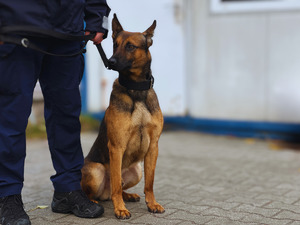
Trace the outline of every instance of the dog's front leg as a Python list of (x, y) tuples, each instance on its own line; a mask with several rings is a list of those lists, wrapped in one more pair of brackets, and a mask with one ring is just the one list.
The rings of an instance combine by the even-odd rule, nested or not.
[(110, 163), (111, 183), (111, 197), (113, 202), (115, 215), (119, 219), (127, 219), (131, 217), (131, 216), (130, 212), (126, 209), (125, 204), (123, 200), (122, 193), (122, 178), (121, 174), (122, 160), (124, 151), (120, 148), (118, 148), (110, 144), (109, 145)]
[(158, 155), (158, 140), (154, 141), (151, 141), (148, 152), (147, 153), (145, 157), (144, 163), (145, 183), (144, 191), (145, 195), (145, 199), (148, 209), (149, 212), (156, 213), (162, 213), (165, 211), (163, 207), (158, 203), (156, 201), (154, 195), (153, 188), (155, 171), (156, 163)]

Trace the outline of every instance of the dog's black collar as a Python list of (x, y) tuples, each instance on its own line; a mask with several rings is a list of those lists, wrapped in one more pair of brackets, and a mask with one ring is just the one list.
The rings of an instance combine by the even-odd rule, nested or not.
[(154, 78), (151, 74), (149, 77), (146, 81), (138, 82), (131, 80), (125, 78), (127, 77), (120, 75), (119, 76), (118, 80), (120, 84), (129, 90), (133, 90), (142, 91), (148, 90), (152, 88), (154, 84)]

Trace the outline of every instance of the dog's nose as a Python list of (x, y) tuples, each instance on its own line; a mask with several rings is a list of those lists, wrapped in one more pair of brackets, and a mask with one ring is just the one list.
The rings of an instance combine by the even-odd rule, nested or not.
[(113, 66), (117, 64), (117, 62), (116, 58), (111, 57), (109, 60), (110, 65)]

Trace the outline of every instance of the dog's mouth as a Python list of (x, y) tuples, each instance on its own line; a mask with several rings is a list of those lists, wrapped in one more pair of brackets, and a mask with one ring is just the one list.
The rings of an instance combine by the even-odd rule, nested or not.
[(122, 62), (114, 57), (112, 57), (108, 60), (109, 64), (109, 67), (110, 69), (115, 71), (122, 72), (130, 70), (130, 69), (132, 65), (132, 63), (128, 61), (124, 62)]

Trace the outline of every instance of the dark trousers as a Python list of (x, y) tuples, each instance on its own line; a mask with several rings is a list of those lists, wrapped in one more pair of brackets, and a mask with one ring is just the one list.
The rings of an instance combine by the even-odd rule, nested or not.
[[(83, 155), (80, 140), (80, 126), (79, 117), (81, 110), (81, 101), (79, 89), (79, 85), (83, 74), (84, 64), (84, 60), (82, 55), (71, 57), (57, 57), (45, 55), (41, 53), (15, 45), (4, 44), (0, 46), (0, 197), (16, 194), (20, 194), (23, 186), (24, 174), (24, 163), (26, 152), (25, 130), (28, 122), (28, 118), (30, 114), (33, 100), (33, 91), (38, 79), (40, 83), (44, 98), (45, 107), (44, 112), (49, 147), (51, 154), (53, 164), (56, 174), (51, 177), (55, 190), (59, 192), (67, 192), (80, 189), (81, 170), (83, 163)], [(80, 49), (80, 43), (74, 42), (56, 41), (43, 39), (35, 41), (40, 47), (57, 54), (63, 54), (75, 52)]]

